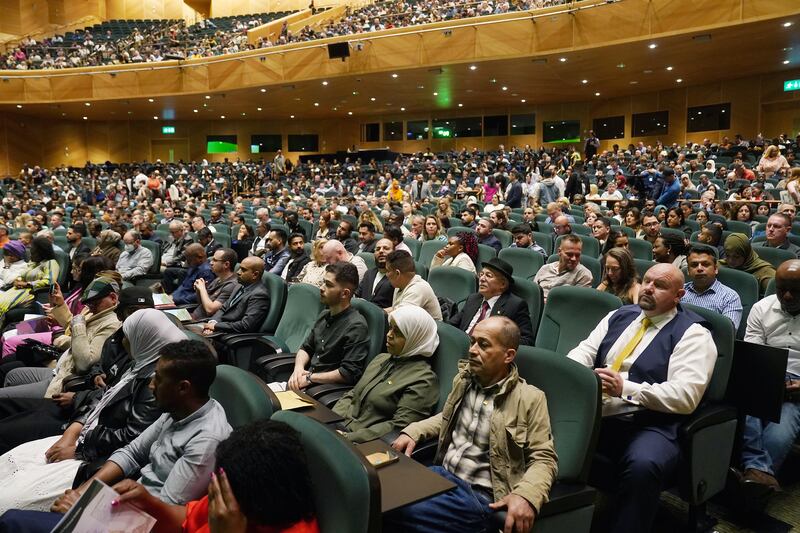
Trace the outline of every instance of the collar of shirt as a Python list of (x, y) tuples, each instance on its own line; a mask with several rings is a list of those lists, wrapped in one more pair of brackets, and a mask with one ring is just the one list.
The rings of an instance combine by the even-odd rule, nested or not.
[(704, 291), (700, 292), (695, 288), (694, 284), (695, 283), (691, 281), (685, 284), (685, 289), (699, 296), (706, 294), (714, 294), (719, 291), (718, 287), (722, 283), (717, 279), (715, 279), (714, 283), (708, 288)]
[(327, 315), (325, 317), (325, 321), (329, 324), (348, 316), (353, 312), (358, 312), (351, 306), (346, 309), (335, 315), (332, 315), (329, 310)]
[[(657, 329), (661, 329), (665, 325), (677, 315), (677, 307), (670, 310), (657, 316), (649, 317), (651, 321), (653, 326)], [(644, 311), (637, 318), (635, 322), (640, 325), (645, 316)]]
[(176, 428), (184, 426), (206, 415), (213, 407), (216, 402), (212, 399), (209, 399), (203, 406), (198, 409), (193, 413), (187, 416), (182, 419), (178, 420), (173, 419), (173, 426)]
[(483, 301), (488, 303), (489, 305), (489, 313), (490, 311), (490, 314), (499, 298), (502, 294), (501, 295), (497, 295), (490, 298), (488, 300), (484, 299)]
[(474, 374), (471, 374), (471, 383), (475, 390), (484, 394), (493, 396), (503, 390), (505, 386), (508, 382), (512, 375), (512, 372), (509, 372), (505, 377), (496, 383), (487, 387), (482, 386), (476, 378)]

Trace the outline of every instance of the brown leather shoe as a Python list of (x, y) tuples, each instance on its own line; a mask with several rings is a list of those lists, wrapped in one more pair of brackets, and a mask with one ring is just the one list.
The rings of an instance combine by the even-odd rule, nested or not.
[(778, 481), (774, 476), (765, 472), (753, 468), (745, 470), (743, 477), (744, 483), (755, 483), (769, 487), (776, 492), (780, 492), (782, 490)]

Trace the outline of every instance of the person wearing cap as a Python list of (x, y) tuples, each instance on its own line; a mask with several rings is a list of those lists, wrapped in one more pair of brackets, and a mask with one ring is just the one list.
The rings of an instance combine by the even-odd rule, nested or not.
[(85, 307), (83, 311), (71, 319), (68, 333), (54, 340), (53, 345), (59, 349), (66, 349), (56, 362), (55, 368), (24, 367), (15, 369), (9, 372), (5, 380), (5, 386), (0, 391), (0, 398), (32, 398), (40, 397), (51, 398), (55, 395), (61, 393), (64, 380), (74, 374), (86, 374), (99, 359), (103, 343), (120, 325), (114, 311), (118, 301), (121, 284), (118, 273), (106, 271), (92, 282), (84, 292), (81, 300)]
[(510, 264), (499, 258), (494, 258), (482, 263), (482, 269), (479, 274), (478, 283), (479, 287), (478, 292), (469, 296), (460, 311), (450, 318), (449, 323), (470, 335), (477, 324), (490, 316), (505, 316), (512, 320), (518, 327), (520, 331), (520, 345), (533, 345), (534, 341), (529, 311), (526, 302), (511, 292), (514, 283), (513, 268)]
[(3, 265), (0, 269), (0, 290), (4, 290), (12, 286), (15, 280), (23, 274), (27, 266), (25, 259), (26, 251), (24, 244), (18, 240), (14, 240), (6, 243), (3, 247)]

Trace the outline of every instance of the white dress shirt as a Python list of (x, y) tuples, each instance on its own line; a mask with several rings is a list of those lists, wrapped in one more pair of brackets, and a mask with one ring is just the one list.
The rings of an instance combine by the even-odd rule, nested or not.
[(787, 364), (787, 371), (796, 375), (800, 375), (800, 315), (794, 316), (783, 311), (776, 295), (771, 295), (754, 304), (747, 319), (747, 325), (744, 340), (748, 342), (789, 349), (789, 356)]
[[(679, 414), (689, 414), (693, 412), (701, 400), (712, 375), (717, 356), (717, 351), (711, 333), (700, 324), (693, 324), (686, 331), (671, 355), (667, 372), (667, 381), (658, 384), (636, 383), (628, 380), (628, 372), (639, 356), (653, 340), (660, 330), (676, 316), (678, 312), (674, 309), (666, 313), (652, 318), (653, 324), (646, 332), (634, 351), (621, 365), (620, 372), (624, 381), (622, 394), (623, 398), (655, 411)], [(588, 337), (569, 353), (568, 357), (590, 368), (594, 367), (595, 359), (599, 346), (607, 334), (609, 318), (616, 311), (611, 311), (597, 326)], [(606, 357), (606, 364), (610, 367), (618, 355), (639, 330), (644, 316), (643, 311), (623, 332), (610, 348)]]
[(484, 319), (488, 318), (491, 314), (493, 308), (500, 296), (501, 295), (497, 295), (487, 300), (483, 300), (475, 315), (473, 317), (466, 330), (466, 332), (471, 332), (477, 323), (481, 313), (481, 309), (483, 306), (483, 302), (488, 302), (489, 308), (485, 314)]

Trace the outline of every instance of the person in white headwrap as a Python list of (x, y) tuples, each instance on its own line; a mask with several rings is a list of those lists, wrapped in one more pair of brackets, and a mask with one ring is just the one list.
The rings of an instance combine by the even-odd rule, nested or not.
[[(3, 487), (0, 491), (0, 514), (9, 509), (48, 510), (55, 499), (72, 486), (74, 478), (84, 463), (104, 460), (117, 449), (127, 444), (161, 415), (148, 388), (155, 370), (155, 364), (166, 345), (188, 339), (186, 334), (162, 312), (152, 309), (144, 309), (136, 312), (126, 319), (122, 327), (132, 362), (116, 383), (110, 386), (85, 415), (74, 418), (62, 436), (49, 437), (25, 443), (0, 456), (0, 477)], [(114, 410), (114, 428), (104, 424)], [(121, 421), (120, 409), (124, 409), (125, 415)]]
[(412, 422), (421, 420), (431, 415), (439, 399), (438, 378), (431, 368), (429, 360), (439, 343), (436, 321), (428, 313), (416, 306), (403, 306), (388, 314), (389, 328), (386, 339), (388, 353), (379, 354), (367, 365), (361, 380), (335, 404), (333, 410), (344, 418), (340, 428), (347, 439), (354, 442), (364, 442), (379, 438)]

